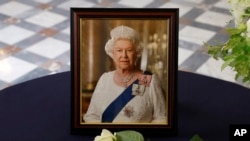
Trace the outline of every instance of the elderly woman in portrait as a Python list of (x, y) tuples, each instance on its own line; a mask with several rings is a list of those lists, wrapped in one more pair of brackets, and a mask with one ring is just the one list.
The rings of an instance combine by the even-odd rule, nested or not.
[(144, 123), (158, 123), (167, 122), (165, 97), (164, 96), (157, 77), (155, 74), (146, 73), (139, 69), (136, 64), (142, 53), (143, 48), (140, 42), (137, 32), (133, 29), (129, 27), (125, 26), (118, 26), (111, 30), (110, 34), (112, 38), (106, 43), (105, 48), (106, 53), (112, 58), (115, 65), (115, 69), (116, 70), (104, 73), (100, 78), (97, 84), (90, 103), (88, 110), (82, 119), (86, 122), (116, 122), (123, 123), (121, 122)]

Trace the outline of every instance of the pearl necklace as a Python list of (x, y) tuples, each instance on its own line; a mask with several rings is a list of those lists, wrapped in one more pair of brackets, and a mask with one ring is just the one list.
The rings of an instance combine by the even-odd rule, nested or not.
[(135, 73), (135, 71), (133, 71), (133, 72), (130, 76), (126, 77), (123, 78), (123, 77), (118, 74), (119, 79), (120, 79), (126, 88), (128, 85), (127, 83), (132, 79)]

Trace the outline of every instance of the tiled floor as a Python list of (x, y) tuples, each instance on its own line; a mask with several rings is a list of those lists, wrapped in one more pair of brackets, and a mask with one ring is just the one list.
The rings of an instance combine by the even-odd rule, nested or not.
[(1, 0), (0, 3), (0, 89), (2, 89), (32, 79), (52, 74), (71, 70), (70, 69), (70, 7), (97, 7), (122, 8), (126, 7), (147, 8), (180, 8), (179, 51), (179, 70), (188, 71), (234, 82), (234, 73), (229, 68), (222, 72), (220, 68), (222, 61), (216, 61), (207, 54), (206, 49), (203, 45), (203, 42), (210, 42), (214, 40), (224, 41), (227, 39), (227, 35), (223, 29), (231, 18), (228, 8), (227, 0), (145, 0), (83, 0), (18, 0)]

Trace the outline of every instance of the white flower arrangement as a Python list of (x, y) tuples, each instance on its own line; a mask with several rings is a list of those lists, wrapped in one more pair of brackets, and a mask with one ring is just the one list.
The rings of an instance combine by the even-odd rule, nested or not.
[(233, 17), (232, 21), (234, 22), (235, 26), (232, 28), (228, 28), (226, 29), (229, 34), (230, 35), (228, 40), (224, 43), (222, 43), (218, 45), (210, 45), (206, 43), (204, 45), (208, 47), (208, 54), (210, 54), (216, 59), (221, 58), (225, 61), (223, 65), (222, 64), (222, 69), (223, 69), (228, 66), (232, 68), (232, 70), (236, 72), (235, 80), (236, 78), (236, 80), (240, 78), (241, 78), (243, 82), (250, 82), (250, 0), (227, 0), (230, 5), (230, 11)]
[(101, 135), (95, 137), (94, 141), (116, 141), (117, 140), (116, 135), (116, 134), (113, 135), (109, 130), (105, 129), (103, 129), (101, 133)]
[[(113, 134), (108, 130), (106, 129), (102, 129), (101, 135), (96, 136), (94, 140), (95, 141), (144, 141), (144, 138), (142, 134), (136, 131), (132, 130), (127, 130), (116, 132)], [(203, 139), (197, 134), (196, 134), (188, 141), (203, 141)]]
[(103, 129), (101, 133), (101, 135), (96, 136), (94, 140), (95, 141), (144, 141), (144, 138), (142, 134), (136, 131), (131, 130), (127, 130), (118, 132), (116, 132), (113, 134), (108, 130), (107, 129)]
[[(228, 1), (231, 6), (230, 11), (233, 17), (234, 17), (235, 27), (240, 26), (238, 25), (243, 24), (250, 23), (249, 18), (249, 11), (245, 11), (250, 7), (250, 1), (248, 0), (228, 0)], [(250, 24), (247, 24), (248, 30), (250, 27), (248, 25)]]

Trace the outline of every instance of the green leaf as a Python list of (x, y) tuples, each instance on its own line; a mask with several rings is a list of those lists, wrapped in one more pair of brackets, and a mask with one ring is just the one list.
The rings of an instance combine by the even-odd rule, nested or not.
[(247, 14), (250, 14), (250, 7), (247, 7), (245, 10), (246, 15)]
[(227, 28), (226, 31), (231, 35), (233, 35), (238, 34), (238, 35), (245, 31), (247, 28), (246, 24), (240, 24), (240, 26), (239, 24), (237, 28)]
[(244, 77), (243, 82), (245, 82), (250, 81), (250, 76), (246, 77)]
[(208, 54), (212, 55), (214, 57), (212, 58), (218, 59), (219, 55), (220, 56), (223, 45), (211, 46), (207, 44), (205, 44), (205, 46), (208, 50)]
[(203, 139), (197, 134), (196, 134), (188, 141), (203, 141)]
[(233, 58), (231, 58), (226, 61), (224, 63), (221, 67), (221, 70), (223, 70), (232, 63), (235, 59)]
[(117, 141), (144, 141), (144, 138), (142, 134), (136, 131), (128, 130), (124, 131), (121, 131), (116, 133)]

